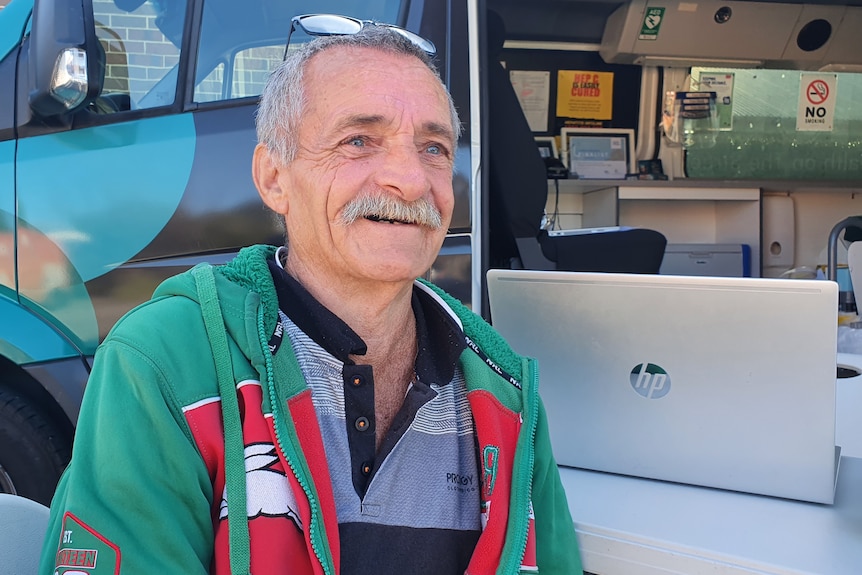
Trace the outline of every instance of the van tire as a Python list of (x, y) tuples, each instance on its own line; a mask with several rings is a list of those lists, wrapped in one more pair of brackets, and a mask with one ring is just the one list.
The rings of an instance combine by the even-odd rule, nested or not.
[(36, 501), (46, 506), (50, 505), (58, 480), (69, 460), (71, 452), (70, 442), (35, 408), (23, 397), (9, 390), (0, 388), (0, 492), (13, 493)]

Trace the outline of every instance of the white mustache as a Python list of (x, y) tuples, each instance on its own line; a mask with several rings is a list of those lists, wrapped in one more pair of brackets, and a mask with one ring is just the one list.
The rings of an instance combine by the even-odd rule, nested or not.
[(441, 212), (429, 200), (422, 198), (409, 202), (404, 201), (390, 194), (378, 192), (364, 194), (353, 199), (343, 208), (339, 218), (340, 224), (349, 225), (361, 218), (422, 225), (434, 229), (439, 229), (443, 225)]

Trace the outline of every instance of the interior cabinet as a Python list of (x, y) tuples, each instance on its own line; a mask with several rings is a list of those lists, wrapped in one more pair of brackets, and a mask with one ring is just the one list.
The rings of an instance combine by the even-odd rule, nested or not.
[(751, 275), (760, 276), (761, 192), (760, 187), (744, 187), (717, 185), (694, 185), (689, 181), (643, 181), (637, 180), (620, 182), (575, 180), (559, 180), (559, 195), (554, 181), (549, 181), (547, 214), (556, 214), (556, 229), (616, 226), (647, 227), (662, 232), (670, 244), (744, 244), (749, 246), (751, 257)]

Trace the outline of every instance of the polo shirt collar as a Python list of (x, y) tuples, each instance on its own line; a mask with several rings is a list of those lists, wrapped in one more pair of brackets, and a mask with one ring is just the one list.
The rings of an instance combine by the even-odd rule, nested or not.
[[(335, 358), (348, 365), (355, 364), (350, 355), (361, 356), (367, 353), (367, 345), (347, 324), (317, 300), (294, 278), (283, 267), (279, 256), (286, 249), (282, 247), (268, 263), (273, 277), (280, 308), (303, 332)], [(443, 385), (448, 384), (453, 377), (459, 357), (466, 347), (465, 336), (459, 324), (425, 291), (414, 286), (411, 303), (416, 321), (418, 351), (415, 366), (416, 374), (422, 383)]]

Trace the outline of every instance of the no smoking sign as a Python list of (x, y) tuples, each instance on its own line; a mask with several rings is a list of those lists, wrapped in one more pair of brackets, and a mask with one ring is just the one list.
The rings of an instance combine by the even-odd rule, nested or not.
[(808, 100), (812, 105), (819, 106), (823, 104), (828, 99), (829, 93), (829, 86), (824, 80), (814, 80), (808, 84), (807, 95)]
[(833, 127), (834, 111), (837, 77), (833, 74), (800, 74), (800, 91), (797, 118), (797, 131), (832, 131)]

